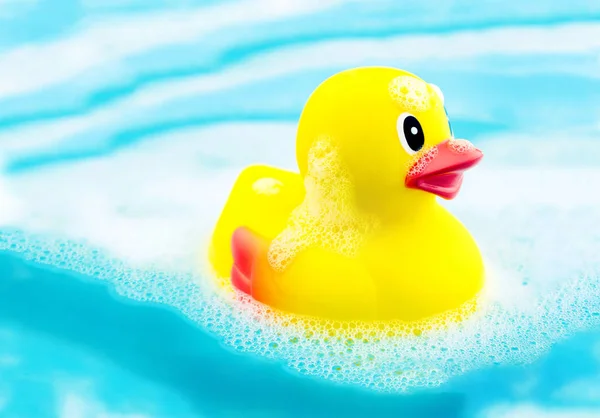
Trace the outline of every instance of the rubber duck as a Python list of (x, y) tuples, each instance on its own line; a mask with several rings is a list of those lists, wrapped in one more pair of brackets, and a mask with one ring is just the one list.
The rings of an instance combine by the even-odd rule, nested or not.
[(236, 181), (216, 225), (210, 245), (210, 261), (217, 277), (258, 301), (278, 310), (334, 320), (387, 320), (416, 321), (450, 311), (474, 299), (484, 285), (484, 265), (476, 242), (468, 231), (435, 197), (450, 200), (458, 194), (465, 172), (481, 160), (483, 153), (467, 140), (454, 138), (444, 104), (444, 96), (439, 88), (406, 71), (385, 67), (361, 67), (337, 73), (320, 84), (308, 99), (300, 117), (296, 139), (297, 172), (261, 165), (254, 165), (243, 170)]

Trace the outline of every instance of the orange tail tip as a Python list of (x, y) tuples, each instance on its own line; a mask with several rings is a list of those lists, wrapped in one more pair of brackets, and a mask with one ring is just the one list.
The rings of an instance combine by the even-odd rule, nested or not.
[(262, 245), (262, 239), (248, 228), (240, 227), (235, 230), (232, 236), (232, 248), (233, 264), (231, 274), (231, 281), (234, 287), (248, 295), (252, 295), (252, 274), (254, 265), (257, 260)]

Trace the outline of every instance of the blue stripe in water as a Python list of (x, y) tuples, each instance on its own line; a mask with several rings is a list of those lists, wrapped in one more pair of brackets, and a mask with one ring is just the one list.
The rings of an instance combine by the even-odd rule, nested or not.
[[(442, 35), (465, 30), (473, 31), (503, 27), (507, 25), (540, 27), (577, 22), (583, 23), (600, 21), (600, 12), (595, 15), (590, 13), (568, 18), (524, 19), (501, 19), (467, 24), (439, 25), (421, 25), (399, 28), (395, 26), (384, 28), (376, 27), (364, 29), (352, 27), (335, 28), (329, 32), (317, 32), (310, 34), (285, 34), (281, 39), (270, 39), (245, 45), (243, 39), (220, 52), (215, 56), (211, 55), (203, 62), (192, 66), (186, 65), (182, 68), (170, 68), (165, 70), (137, 75), (134, 79), (123, 83), (101, 88), (78, 101), (77, 105), (73, 105), (57, 110), (53, 109), (15, 114), (11, 114), (10, 109), (19, 106), (9, 105), (3, 108), (9, 112), (3, 117), (0, 109), (0, 129), (13, 128), (23, 124), (45, 121), (57, 118), (77, 116), (91, 112), (101, 107), (108, 106), (153, 83), (176, 80), (188, 77), (215, 74), (229, 67), (243, 62), (253, 56), (278, 50), (284, 50), (289, 47), (310, 45), (315, 42), (349, 39), (384, 39), (392, 36), (421, 34)], [(17, 100), (31, 100), (36, 97), (24, 96)], [(376, 63), (381, 66), (391, 63)], [(219, 37), (218, 33), (211, 36)], [(191, 48), (189, 53), (195, 53)]]
[[(58, 164), (73, 162), (87, 158), (94, 158), (109, 155), (118, 150), (166, 133), (192, 127), (206, 127), (227, 122), (293, 122), (297, 120), (298, 114), (272, 114), (244, 116), (238, 114), (214, 118), (204, 118), (200, 117), (149, 125), (128, 130), (124, 129), (106, 141), (104, 146), (100, 147), (96, 146), (87, 148), (61, 151), (30, 155), (10, 161), (5, 168), (6, 174), (16, 174)], [(472, 138), (483, 132), (490, 133), (505, 130), (505, 126), (499, 124), (457, 120), (455, 124), (461, 137)], [(474, 143), (479, 142), (474, 139)]]

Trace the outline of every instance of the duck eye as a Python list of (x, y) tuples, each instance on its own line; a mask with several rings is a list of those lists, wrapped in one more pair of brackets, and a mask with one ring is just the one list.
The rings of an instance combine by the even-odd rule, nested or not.
[(405, 151), (409, 154), (414, 154), (424, 147), (425, 140), (423, 130), (417, 118), (409, 113), (402, 113), (397, 120), (397, 130), (400, 141)]

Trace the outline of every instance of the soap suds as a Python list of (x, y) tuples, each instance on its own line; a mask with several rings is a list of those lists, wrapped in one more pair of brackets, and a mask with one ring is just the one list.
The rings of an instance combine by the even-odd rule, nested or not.
[(298, 253), (309, 247), (319, 247), (349, 257), (354, 257), (364, 239), (365, 235), (378, 224), (375, 219), (359, 212), (356, 207), (350, 175), (343, 165), (331, 138), (324, 136), (317, 139), (309, 152), (307, 173), (305, 177), (306, 198), (292, 213), (286, 227), (271, 243), (268, 254), (269, 264), (277, 271), (284, 271)]
[(475, 149), (475, 147), (469, 140), (451, 138), (448, 142), (448, 147), (454, 152), (458, 154), (462, 154), (471, 151)]
[(417, 153), (411, 158), (407, 164), (408, 171), (407, 173), (407, 177), (413, 177), (418, 175), (422, 173), (426, 168), (435, 158), (438, 154), (438, 148), (434, 147), (430, 147), (428, 148), (424, 148)]
[(391, 81), (388, 87), (389, 92), (393, 100), (403, 108), (410, 111), (426, 111), (431, 106), (430, 95), (427, 85), (424, 81), (411, 76), (398, 76)]

